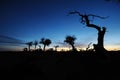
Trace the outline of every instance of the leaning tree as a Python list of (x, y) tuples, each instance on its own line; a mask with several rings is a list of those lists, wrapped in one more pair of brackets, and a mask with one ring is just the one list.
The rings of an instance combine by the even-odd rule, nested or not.
[(95, 24), (91, 24), (90, 16), (91, 17), (94, 19), (96, 17), (101, 19), (105, 19), (108, 17), (103, 17), (91, 14), (81, 14), (80, 12), (76, 11), (71, 11), (73, 12), (69, 12), (69, 14), (78, 14), (79, 15), (81, 19), (81, 23), (86, 25), (88, 27), (96, 29), (98, 32), (97, 44), (93, 44), (94, 48), (96, 52), (105, 52), (106, 50), (104, 47), (104, 36), (106, 31), (106, 27), (101, 27)]
[(67, 35), (64, 41), (64, 42), (69, 44), (70, 46), (71, 44), (72, 50), (73, 51), (77, 51), (74, 45), (75, 43), (76, 38), (77, 37), (73, 36), (68, 35), (68, 37)]

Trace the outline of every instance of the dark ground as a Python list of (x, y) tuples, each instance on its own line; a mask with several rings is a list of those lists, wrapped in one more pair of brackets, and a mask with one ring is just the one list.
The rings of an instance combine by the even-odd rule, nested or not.
[(120, 52), (118, 51), (112, 51), (106, 53), (106, 56), (97, 56), (95, 52), (0, 52), (0, 76), (1, 80), (11, 79), (18, 80), (18, 79), (21, 80), (110, 80), (108, 79), (116, 80), (120, 80)]

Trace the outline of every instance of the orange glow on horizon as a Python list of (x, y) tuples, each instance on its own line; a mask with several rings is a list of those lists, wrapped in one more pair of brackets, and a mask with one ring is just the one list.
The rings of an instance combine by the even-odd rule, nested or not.
[[(106, 45), (105, 48), (106, 49), (109, 51), (116, 51), (120, 50), (120, 46), (118, 46)], [(8, 50), (15, 51), (23, 51), (23, 50), (25, 47), (10, 47)], [(72, 49), (73, 48), (65, 47), (59, 47), (58, 46), (57, 51), (68, 51)], [(77, 47), (76, 48), (78, 51), (82, 50), (86, 50), (86, 47)], [(31, 50), (34, 50), (34, 47), (31, 47)], [(46, 50), (51, 48), (49, 47), (47, 48), (46, 49)], [(54, 47), (50, 47), (54, 49), (52, 50), (55, 50)], [(92, 49), (93, 49), (93, 47), (89, 48)], [(7, 50), (7, 48), (5, 49)], [(27, 45), (26, 47), (27, 48)], [(37, 48), (38, 50), (38, 47)]]
[[(109, 51), (116, 51), (120, 50), (120, 46), (105, 46), (105, 50), (106, 49)], [(57, 48), (57, 51), (63, 51), (61, 50), (66, 51), (72, 50), (70, 49), (72, 48), (65, 47), (64, 47)], [(83, 48), (77, 47), (76, 47), (78, 51), (82, 50), (86, 50), (86, 47), (81, 47)], [(91, 49), (93, 49), (92, 47)]]
[(105, 46), (105, 48), (109, 51), (116, 51), (120, 50), (120, 46)]

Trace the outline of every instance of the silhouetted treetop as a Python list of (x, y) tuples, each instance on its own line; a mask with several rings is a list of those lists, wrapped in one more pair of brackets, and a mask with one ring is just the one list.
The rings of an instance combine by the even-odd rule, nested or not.
[(70, 35), (66, 36), (66, 39), (64, 41), (64, 42), (72, 44), (74, 44), (74, 42), (76, 39), (76, 37), (75, 36), (71, 36)]
[(106, 32), (106, 28), (104, 27), (101, 28), (100, 26), (93, 24), (90, 23), (89, 17), (92, 16), (94, 20), (94, 16), (95, 17), (103, 19), (109, 18), (107, 17), (102, 17), (97, 15), (91, 14), (81, 14), (81, 13), (77, 11), (72, 11), (74, 12), (69, 12), (69, 14), (78, 14), (81, 18), (81, 22), (82, 24), (86, 24), (86, 26), (91, 27), (96, 29), (100, 32), (101, 31)]
[(40, 43), (41, 44), (45, 45), (44, 46), (43, 49), (45, 52), (45, 47), (48, 46), (52, 43), (50, 39), (41, 38)]

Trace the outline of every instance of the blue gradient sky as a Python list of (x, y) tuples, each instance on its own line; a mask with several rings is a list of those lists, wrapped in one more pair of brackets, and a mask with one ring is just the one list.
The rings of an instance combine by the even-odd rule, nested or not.
[[(80, 47), (81, 48), (87, 47), (87, 46), (90, 42), (95, 43), (97, 42), (97, 32), (95, 29), (89, 28), (79, 22), (80, 18), (79, 16), (75, 15), (71, 15), (67, 16), (67, 14), (69, 11), (76, 10), (82, 13), (86, 13), (95, 14), (101, 16), (109, 16), (109, 18), (103, 20), (101, 19), (95, 18), (93, 22), (92, 23), (96, 24), (102, 27), (105, 26), (107, 29), (107, 33), (106, 31), (104, 42), (105, 40), (105, 48), (114, 50), (115, 49), (120, 49), (120, 3), (117, 2), (117, 0), (115, 0), (107, 2), (104, 0), (2, 0), (0, 3), (0, 35), (3, 35), (15, 38), (16, 39), (22, 40), (26, 42), (37, 40), (39, 41), (42, 37), (48, 38), (52, 40), (52, 43), (50, 47), (54, 46), (55, 45), (59, 45), (62, 47), (64, 47), (64, 45), (62, 44), (64, 40), (66, 35), (75, 35), (77, 38), (76, 42), (76, 46)], [(12, 47), (17, 49), (20, 48), (23, 48), (27, 45), (22, 45), (24, 44), (20, 45), (14, 46)], [(5, 45), (1, 42), (2, 46), (1, 44), (0, 49), (7, 48), (5, 47), (9, 48), (9, 44)]]

